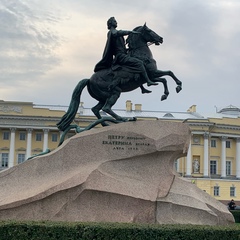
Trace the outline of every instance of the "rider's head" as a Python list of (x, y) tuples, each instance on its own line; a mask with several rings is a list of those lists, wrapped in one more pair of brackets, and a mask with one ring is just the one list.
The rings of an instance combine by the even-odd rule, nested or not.
[(108, 19), (107, 24), (108, 29), (110, 29), (113, 25), (113, 27), (117, 27), (117, 22), (115, 18), (113, 17), (112, 17)]

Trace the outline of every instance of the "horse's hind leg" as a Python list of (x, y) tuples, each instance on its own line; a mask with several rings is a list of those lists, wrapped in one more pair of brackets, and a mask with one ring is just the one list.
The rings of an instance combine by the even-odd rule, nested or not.
[(91, 109), (95, 116), (99, 119), (101, 119), (100, 111), (104, 105), (104, 103), (100, 102), (98, 104), (93, 107), (91, 108), (93, 109)]
[[(102, 118), (100, 114), (100, 111), (104, 105), (104, 103), (103, 102), (99, 102), (98, 104), (93, 107), (91, 108), (93, 109), (91, 109), (95, 116), (99, 119), (101, 119)], [(104, 126), (108, 126), (108, 124), (104, 122), (102, 122), (101, 125)]]
[(111, 96), (106, 100), (106, 102), (103, 107), (102, 110), (110, 115), (117, 120), (123, 121), (124, 119), (120, 116), (113, 112), (111, 108), (112, 108), (112, 107), (116, 102), (120, 96), (121, 92), (121, 89), (117, 87), (115, 87), (114, 91), (113, 91)]

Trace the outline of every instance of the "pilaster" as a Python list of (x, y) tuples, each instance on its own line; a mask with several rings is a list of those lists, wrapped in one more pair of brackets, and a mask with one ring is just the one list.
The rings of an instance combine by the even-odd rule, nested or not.
[(16, 128), (11, 128), (10, 131), (11, 131), (10, 142), (10, 146), (9, 161), (9, 168), (14, 166), (15, 150), (15, 136)]
[(43, 151), (45, 151), (48, 147), (48, 135), (49, 129), (45, 129), (43, 130), (44, 132), (44, 137), (43, 141), (44, 139), (43, 144)]
[(32, 154), (32, 130), (34, 129), (27, 129), (27, 146), (26, 155), (26, 159), (28, 159)]
[(226, 142), (227, 138), (226, 136), (222, 136), (221, 139), (221, 144), (222, 142), (221, 147), (221, 178), (225, 178), (226, 176)]
[(236, 138), (236, 178), (240, 178), (240, 138)]
[(209, 176), (209, 134), (210, 133), (206, 132), (204, 134), (204, 154), (203, 169), (203, 177), (208, 178)]

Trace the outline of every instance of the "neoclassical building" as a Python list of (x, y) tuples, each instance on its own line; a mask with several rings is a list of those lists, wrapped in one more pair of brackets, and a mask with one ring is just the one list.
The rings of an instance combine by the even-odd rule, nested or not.
[[(143, 111), (141, 104), (132, 105), (131, 101), (126, 101), (126, 109), (117, 109), (113, 110), (118, 114), (127, 117), (136, 117), (143, 120), (155, 119), (161, 121), (180, 121), (189, 125), (191, 132), (191, 141), (187, 157), (175, 160), (175, 168), (179, 175), (185, 178), (220, 201), (227, 201), (232, 198), (240, 202), (240, 109), (236, 107), (231, 106), (221, 109), (207, 116), (197, 113), (195, 105), (191, 106), (186, 112), (149, 111)], [(57, 129), (56, 124), (68, 108), (66, 106), (36, 105), (30, 102), (13, 102), (0, 100), (0, 159), (1, 163), (0, 168), (2, 170), (21, 163), (33, 155), (38, 154), (48, 149), (53, 150), (57, 148), (61, 134)], [(81, 102), (75, 121), (80, 127), (85, 127), (91, 123), (94, 118), (90, 108), (85, 108)], [(73, 136), (76, 133), (72, 130), (67, 137)], [(101, 115), (106, 115), (103, 111)]]
[[(45, 151), (48, 149), (53, 150), (57, 148), (61, 134), (57, 128), (56, 124), (64, 114), (67, 107), (59, 106), (53, 106), (35, 105), (30, 102), (7, 102), (0, 100), (0, 156), (1, 161), (0, 170), (11, 167), (24, 161), (30, 157)], [(80, 120), (82, 126), (88, 125), (92, 118), (82, 116), (82, 117), (75, 120), (78, 125)], [(67, 137), (71, 137), (76, 133), (70, 132)]]
[(230, 199), (240, 200), (240, 119), (240, 109), (234, 106), (230, 106), (220, 110), (214, 114), (197, 119), (186, 119), (185, 121), (189, 126), (191, 130), (191, 145), (190, 143), (188, 154), (186, 158), (179, 159), (176, 164), (177, 171), (183, 176), (191, 179), (193, 183), (219, 200), (226, 201)]

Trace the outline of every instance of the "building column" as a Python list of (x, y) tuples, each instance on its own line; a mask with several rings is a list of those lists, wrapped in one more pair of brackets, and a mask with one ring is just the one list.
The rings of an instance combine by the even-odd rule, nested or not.
[(44, 132), (44, 136), (43, 147), (43, 151), (46, 151), (48, 148), (48, 135), (49, 129), (45, 129), (43, 130)]
[(192, 160), (191, 145), (191, 138), (190, 141), (188, 149), (187, 157), (186, 172), (186, 176), (191, 176), (191, 171), (192, 173), (191, 169), (192, 171)]
[(226, 176), (226, 141), (227, 137), (224, 136), (220, 139), (222, 140), (221, 151), (221, 178), (225, 178)]
[(209, 145), (208, 147), (209, 143), (209, 133), (204, 133), (204, 156), (203, 171), (203, 177), (207, 177), (205, 178), (209, 177)]
[(32, 129), (27, 129), (27, 147), (26, 154), (26, 158), (27, 160), (30, 156), (31, 158), (32, 152)]
[(15, 150), (15, 133), (16, 129), (15, 128), (11, 128), (10, 131), (11, 131), (10, 142), (10, 148), (9, 161), (9, 165), (8, 163), (9, 168), (14, 166)]
[(240, 138), (237, 138), (236, 141), (236, 178), (240, 178)]

